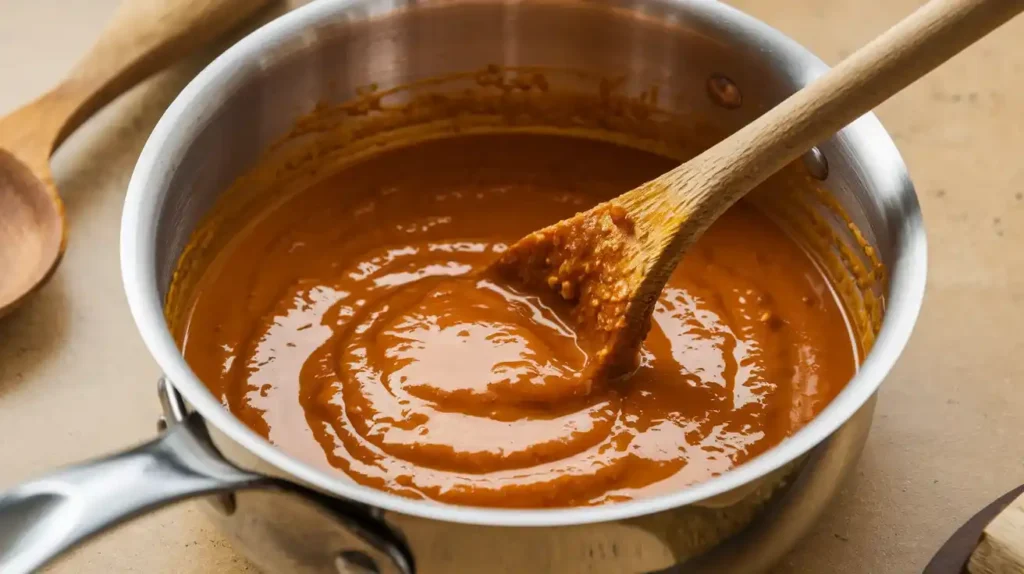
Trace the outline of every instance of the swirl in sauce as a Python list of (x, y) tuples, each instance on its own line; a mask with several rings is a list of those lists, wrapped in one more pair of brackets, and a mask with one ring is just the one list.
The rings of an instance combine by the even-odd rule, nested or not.
[(764, 215), (741, 203), (717, 222), (688, 254), (661, 296), (637, 371), (625, 382), (591, 387), (584, 374), (591, 350), (578, 340), (557, 296), (525, 294), (480, 274), (509, 244), (527, 233), (575, 213), (669, 169), (671, 160), (607, 144), (548, 135), (465, 136), (382, 153), (290, 198), (247, 225), (206, 268), (194, 291), (190, 315), (180, 338), (187, 361), (233, 413), (284, 450), (311, 463), (336, 468), (361, 483), (407, 496), (478, 506), (537, 507), (596, 504), (664, 493), (715, 476), (767, 450), (804, 425), (837, 394), (856, 369), (856, 352), (837, 299), (809, 256)]

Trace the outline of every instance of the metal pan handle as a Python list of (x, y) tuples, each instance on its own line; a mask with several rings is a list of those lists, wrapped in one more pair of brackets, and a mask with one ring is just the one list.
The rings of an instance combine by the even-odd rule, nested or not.
[[(327, 517), (337, 532), (358, 543), (363, 553), (373, 559), (375, 566), (365, 570), (387, 574), (411, 574), (415, 571), (411, 554), (399, 536), (369, 510), (343, 500), (331, 498), (298, 485), (240, 469), (226, 460), (213, 445), (204, 422), (198, 413), (187, 413), (184, 403), (171, 386), (161, 378), (159, 392), (167, 420), (167, 429), (157, 439), (122, 453), (63, 469), (0, 494), (0, 571), (4, 574), (22, 574), (35, 571), (56, 557), (97, 534), (133, 518), (177, 501), (205, 495), (257, 488), (274, 490), (286, 496), (298, 495), (317, 509), (318, 515)], [(359, 560), (350, 563), (343, 551), (325, 568), (329, 571), (359, 572)]]
[(162, 506), (184, 499), (208, 494), (270, 485), (272, 479), (241, 470), (227, 462), (215, 451), (207, 436), (205, 427), (198, 415), (190, 415), (153, 441), (116, 455), (63, 469), (46, 476), (18, 486), (0, 496), (0, 572), (17, 574), (35, 571), (52, 559), (103, 530)]

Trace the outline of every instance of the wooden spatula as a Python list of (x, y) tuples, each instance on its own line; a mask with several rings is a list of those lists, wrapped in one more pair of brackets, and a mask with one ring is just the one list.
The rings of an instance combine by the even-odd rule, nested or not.
[(820, 142), (1024, 10), (1024, 0), (933, 0), (812, 83), (734, 134), (683, 165), (612, 200), (528, 236), (511, 246), (492, 267), (493, 271), (532, 290), (553, 289), (575, 305), (572, 312), (582, 337), (598, 349), (594, 375), (618, 375), (631, 370), (650, 324), (653, 308), (666, 282), (688, 247), (727, 209), (764, 180)]

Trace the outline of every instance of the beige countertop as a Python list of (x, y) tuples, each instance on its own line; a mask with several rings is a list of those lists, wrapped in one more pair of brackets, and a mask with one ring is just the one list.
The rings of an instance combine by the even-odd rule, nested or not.
[[(953, 530), (985, 504), (1024, 481), (1024, 389), (1018, 364), (1024, 354), (1024, 211), (1024, 17), (969, 50), (880, 108), (878, 113), (904, 155), (921, 198), (930, 242), (929, 284), (921, 319), (906, 352), (881, 390), (873, 429), (858, 469), (814, 531), (781, 565), (777, 572), (904, 573), (919, 571)], [(127, 95), (87, 124), (54, 157), (54, 174), (66, 201), (71, 230), (67, 256), (54, 278), (28, 305), (0, 323), (0, 489), (63, 464), (113, 451), (152, 437), (159, 412), (154, 386), (159, 373), (134, 329), (120, 285), (117, 248), (121, 204), (131, 169), (150, 129), (179, 88), (205, 61), (200, 56), (161, 75)], [(55, 83), (94, 39), (117, 0), (0, 0), (0, 114), (12, 109)], [(77, 551), (53, 566), (52, 572), (96, 573), (247, 572), (253, 570), (229, 548), (195, 505), (186, 503), (149, 515)], [(734, 4), (776, 26), (833, 63), (912, 10), (921, 0), (732, 0)]]

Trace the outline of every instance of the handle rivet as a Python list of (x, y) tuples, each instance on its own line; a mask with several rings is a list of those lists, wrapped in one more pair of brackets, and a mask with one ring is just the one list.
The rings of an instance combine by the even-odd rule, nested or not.
[(742, 103), (742, 95), (737, 85), (730, 79), (723, 75), (715, 74), (710, 76), (707, 82), (707, 91), (711, 100), (720, 106), (729, 109), (735, 109), (740, 107)]
[(829, 170), (827, 159), (821, 151), (816, 147), (812, 147), (809, 151), (802, 156), (804, 164), (812, 177), (819, 180), (823, 181), (828, 178)]

